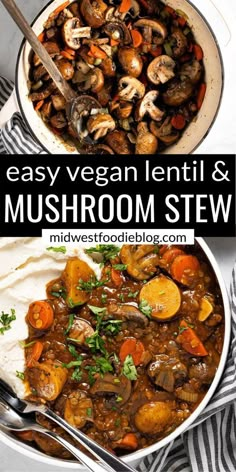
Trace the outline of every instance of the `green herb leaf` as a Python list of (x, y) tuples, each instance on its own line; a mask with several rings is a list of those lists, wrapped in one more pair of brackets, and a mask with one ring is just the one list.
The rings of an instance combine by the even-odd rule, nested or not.
[(142, 299), (139, 305), (139, 308), (142, 313), (149, 318), (151, 317), (152, 311), (152, 307), (148, 304), (147, 300), (143, 299)]
[(102, 315), (100, 314), (104, 315), (106, 312), (107, 311), (106, 308), (103, 308), (91, 305), (88, 305), (88, 307), (92, 312), (93, 313), (96, 315)]
[(79, 355), (75, 347), (76, 346), (74, 346), (70, 344), (69, 346), (68, 344), (68, 349), (71, 355), (77, 359), (78, 358), (80, 359), (81, 358), (80, 353)]
[(91, 276), (89, 281), (84, 281), (81, 279), (79, 279), (79, 284), (76, 288), (79, 290), (83, 290), (89, 292), (96, 288), (103, 286), (109, 280), (106, 280), (102, 281), (98, 280), (96, 276)]
[(127, 265), (125, 264), (114, 264), (112, 267), (116, 270), (121, 271), (125, 270), (127, 269)]
[(34, 345), (36, 341), (32, 341), (28, 343), (25, 343), (25, 341), (19, 341), (19, 345), (24, 349), (29, 347), (33, 345), (33, 343)]
[(55, 247), (57, 246), (52, 246), (45, 249), (48, 251), (52, 251), (58, 253), (58, 252), (61, 253), (65, 254), (67, 250), (66, 247), (67, 246), (61, 246)]
[(24, 380), (25, 379), (25, 375), (24, 372), (21, 372), (16, 370), (16, 377), (21, 378), (19, 379)]
[(104, 357), (99, 357), (97, 358), (96, 359), (96, 365), (98, 368), (98, 373), (103, 374), (107, 372), (113, 372), (113, 368), (110, 362)]
[(82, 304), (81, 302), (77, 303), (74, 303), (71, 297), (69, 297), (67, 301), (67, 306), (68, 304), (69, 308), (74, 308), (74, 307), (82, 305)]
[(121, 292), (118, 296), (122, 303), (123, 302), (125, 301), (125, 300), (123, 292), (122, 294)]
[(119, 427), (121, 422), (120, 418), (118, 418), (114, 421), (116, 422), (114, 423), (116, 427)]
[(71, 377), (74, 380), (78, 382), (81, 381), (82, 377), (82, 372), (78, 366), (75, 370), (74, 368), (74, 371)]
[(101, 302), (105, 304), (107, 301), (107, 294), (105, 293), (104, 292), (101, 296)]
[(62, 366), (68, 369), (72, 368), (73, 367), (79, 367), (81, 364), (83, 359), (81, 356), (81, 359), (78, 359), (74, 361), (72, 361), (68, 363), (62, 363)]
[(110, 259), (114, 259), (119, 253), (120, 252), (120, 248), (118, 246), (112, 245), (105, 245), (99, 244), (101, 245), (96, 245), (96, 247), (92, 247), (84, 251), (88, 254), (99, 253), (101, 254), (103, 258), (103, 262), (109, 261)]
[(0, 321), (0, 325), (2, 325), (2, 327), (0, 327), (0, 334), (2, 334), (2, 335), (11, 328), (11, 322), (15, 320), (16, 320), (15, 311), (14, 309), (10, 309), (11, 313), (11, 315), (7, 313), (4, 313), (4, 311), (1, 312)]
[(133, 361), (132, 355), (128, 354), (125, 359), (123, 366), (122, 373), (130, 380), (136, 380), (137, 378), (137, 371)]
[(102, 321), (100, 327), (102, 329), (107, 333), (109, 333), (115, 336), (116, 335), (120, 332), (121, 326), (121, 324), (124, 322), (121, 320), (108, 320), (106, 321)]
[(87, 337), (85, 340), (86, 343), (89, 347), (90, 348), (92, 353), (102, 352), (100, 353), (106, 354), (105, 343), (104, 341), (99, 334), (98, 331), (94, 331), (96, 332), (90, 337)]
[(93, 411), (91, 407), (89, 407), (88, 409), (87, 407), (86, 413), (88, 417), (92, 417), (93, 415)]
[(57, 298), (63, 297), (61, 298), (65, 299), (67, 295), (67, 293), (65, 287), (61, 287), (61, 288), (57, 290), (53, 290), (53, 286), (52, 289), (50, 292), (51, 295)]
[(73, 326), (75, 314), (73, 314), (73, 313), (69, 315), (69, 320), (68, 325), (64, 333), (66, 335), (68, 334), (72, 327)]
[(136, 298), (139, 293), (139, 290), (138, 290), (134, 292), (130, 291), (128, 294), (128, 298)]

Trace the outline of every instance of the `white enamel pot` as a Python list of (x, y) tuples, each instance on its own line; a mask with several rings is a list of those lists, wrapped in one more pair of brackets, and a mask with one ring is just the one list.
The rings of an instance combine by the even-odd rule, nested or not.
[[(188, 0), (164, 0), (165, 3), (175, 9), (179, 9), (185, 12), (188, 17), (189, 24), (192, 28), (197, 43), (201, 44), (204, 50), (205, 81), (207, 85), (207, 89), (204, 101), (195, 121), (191, 122), (179, 141), (166, 149), (165, 153), (184, 154), (192, 153), (206, 137), (216, 117), (220, 105), (223, 88), (223, 65), (220, 51), (213, 32), (210, 27), (207, 21), (196, 8)], [(21, 112), (33, 135), (44, 148), (46, 152), (54, 154), (77, 153), (76, 149), (63, 143), (61, 139), (52, 133), (34, 110), (32, 102), (28, 98), (29, 91), (28, 86), (29, 63), (30, 45), (24, 41), (21, 46), (18, 57), (16, 69), (16, 91), (19, 107)], [(49, 15), (54, 9), (62, 3), (62, 0), (54, 0), (47, 5), (39, 14), (33, 23), (33, 29), (38, 36), (42, 31), (43, 25)]]
[[(205, 255), (214, 272), (220, 288), (223, 302), (225, 317), (225, 328), (223, 349), (219, 365), (213, 381), (203, 400), (189, 418), (185, 421), (174, 431), (166, 437), (158, 442), (146, 448), (142, 449), (123, 457), (123, 460), (127, 463), (129, 463), (135, 467), (141, 458), (156, 451), (165, 446), (182, 434), (186, 430), (187, 430), (203, 411), (213, 395), (222, 375), (225, 365), (227, 357), (230, 339), (231, 325), (231, 315), (229, 301), (223, 278), (217, 263), (210, 249), (202, 238), (196, 238), (196, 242), (200, 247), (202, 251)], [(69, 469), (75, 469), (81, 472), (85, 470), (76, 461), (68, 461), (51, 457), (37, 450), (32, 447), (17, 440), (14, 436), (1, 431), (0, 432), (0, 441), (12, 448), (14, 450), (23, 454), (28, 457), (47, 464), (48, 466), (47, 470), (50, 470), (49, 466), (54, 466), (63, 467)]]

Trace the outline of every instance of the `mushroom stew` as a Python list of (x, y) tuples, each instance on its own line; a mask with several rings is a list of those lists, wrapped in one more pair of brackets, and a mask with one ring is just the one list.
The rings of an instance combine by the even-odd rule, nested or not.
[(196, 43), (192, 29), (184, 12), (172, 8), (157, 0), (81, 0), (72, 2), (67, 1), (50, 14), (39, 37), (42, 43), (62, 74), (81, 99), (78, 104), (78, 118), (76, 124), (68, 121), (65, 111), (65, 102), (36, 54), (32, 53), (30, 60), (30, 97), (36, 110), (55, 135), (59, 135), (64, 141), (73, 142), (79, 152), (107, 154), (154, 154), (177, 142), (191, 121), (195, 119), (204, 99), (206, 88), (204, 77), (203, 51), (200, 45)]
[[(46, 299), (30, 303), (26, 319), (30, 333), (25, 345), (26, 366), (24, 376), (30, 388), (29, 400), (47, 403), (51, 408), (72, 425), (81, 430), (106, 448), (120, 455), (146, 447), (158, 441), (172, 432), (189, 417), (202, 400), (214, 378), (220, 359), (224, 337), (224, 315), (220, 289), (210, 266), (199, 246), (124, 245), (120, 248), (113, 245), (100, 245), (84, 250), (101, 267), (101, 278), (97, 277), (87, 261), (74, 257), (68, 258), (66, 266), (58, 279), (49, 282), (46, 288)], [(19, 438), (29, 441), (47, 454), (63, 458), (71, 458), (69, 453), (53, 441), (36, 432), (18, 433)], [(36, 421), (67, 436), (61, 429), (39, 414)]]

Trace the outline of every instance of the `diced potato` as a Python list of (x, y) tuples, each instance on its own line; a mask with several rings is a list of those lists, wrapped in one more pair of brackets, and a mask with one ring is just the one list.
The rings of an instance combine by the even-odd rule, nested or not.
[(213, 307), (210, 302), (206, 298), (202, 298), (201, 302), (200, 303), (200, 310), (198, 314), (198, 320), (202, 322), (206, 320), (209, 317), (213, 310)]
[(137, 411), (134, 418), (135, 424), (137, 428), (141, 433), (148, 434), (156, 434), (163, 431), (171, 423), (172, 417), (172, 411), (170, 405), (166, 402), (156, 401), (158, 402), (153, 402), (147, 403), (141, 406)]
[(89, 297), (88, 291), (78, 289), (79, 281), (80, 279), (87, 283), (91, 278), (95, 276), (94, 272), (85, 261), (75, 258), (77, 259), (70, 259), (67, 263), (64, 271), (62, 276), (67, 292), (67, 298), (66, 300), (68, 304), (70, 302), (75, 305), (80, 304), (85, 304)]
[(93, 418), (93, 407), (92, 400), (86, 396), (85, 392), (75, 391), (77, 392), (72, 392), (69, 396), (66, 401), (64, 413), (64, 417), (67, 422), (74, 427), (79, 428), (79, 429), (83, 427), (87, 421), (91, 421)]
[(151, 316), (157, 320), (162, 321), (167, 320), (171, 318), (179, 311), (181, 303), (181, 297), (179, 288), (177, 286), (170, 278), (161, 275), (154, 278), (145, 284), (142, 288), (140, 292), (139, 297), (140, 302), (146, 301), (149, 306), (151, 306), (152, 310)]
[(28, 373), (29, 377), (30, 387), (37, 391), (37, 396), (42, 398), (48, 401), (52, 401), (56, 399), (60, 394), (67, 379), (68, 373), (67, 369), (62, 367), (60, 363), (50, 360), (40, 363), (35, 363), (35, 366), (30, 369)]

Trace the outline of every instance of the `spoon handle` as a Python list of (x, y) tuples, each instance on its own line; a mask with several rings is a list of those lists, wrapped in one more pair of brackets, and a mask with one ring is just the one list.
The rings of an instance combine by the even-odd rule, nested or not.
[(74, 438), (79, 441), (81, 445), (82, 445), (101, 461), (105, 466), (109, 466), (113, 471), (118, 472), (136, 472), (133, 468), (114, 455), (94, 441), (88, 436), (81, 431), (73, 427), (62, 418), (48, 408), (40, 406), (40, 412), (61, 426), (65, 430)]
[(65, 80), (46, 50), (40, 42), (36, 35), (30, 26), (13, 0), (0, 0), (9, 13), (10, 15), (21, 30), (31, 46), (34, 51), (39, 57), (41, 61), (44, 66), (59, 90), (66, 100), (68, 102), (75, 98), (75, 93)]
[(96, 462), (88, 456), (71, 444), (66, 440), (62, 437), (52, 431), (42, 430), (42, 433), (51, 438), (52, 438), (62, 445), (73, 455), (88, 469), (92, 472), (104, 472), (105, 470), (100, 464)]

